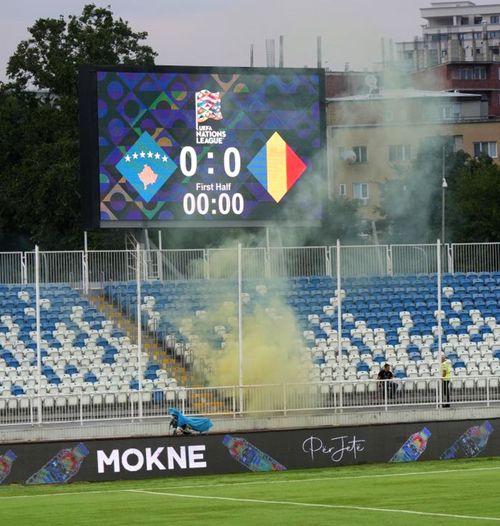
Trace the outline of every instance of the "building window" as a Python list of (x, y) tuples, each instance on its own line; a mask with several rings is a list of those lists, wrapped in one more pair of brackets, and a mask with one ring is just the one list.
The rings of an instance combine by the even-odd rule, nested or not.
[(500, 38), (500, 31), (488, 31), (487, 34), (489, 39), (496, 39)]
[(410, 160), (411, 156), (411, 148), (409, 144), (402, 144), (398, 145), (389, 145), (389, 161), (395, 162), (400, 161), (406, 161)]
[(474, 19), (474, 25), (478, 25), (482, 23), (482, 16), (475, 16)]
[(341, 147), (338, 148), (338, 155), (339, 159), (346, 161), (352, 164), (366, 163), (368, 161), (367, 156), (367, 146), (355, 146), (351, 148)]
[(365, 201), (367, 201), (369, 197), (368, 184), (366, 183), (353, 183), (352, 186), (353, 194), (353, 198)]
[(356, 157), (356, 163), (364, 163), (368, 162), (367, 153), (367, 147), (365, 146), (354, 146), (353, 149), (354, 152)]
[(346, 184), (339, 184), (339, 195), (343, 197), (347, 196), (346, 195)]
[(463, 150), (464, 145), (463, 142), (463, 135), (455, 135), (453, 138), (453, 142), (454, 152), (459, 152), (457, 151)]
[(467, 17), (462, 17), (461, 20), (461, 25), (468, 25), (469, 23), (469, 18)]
[(482, 66), (478, 66), (476, 67), (465, 67), (454, 69), (452, 75), (453, 79), (457, 80), (486, 80), (487, 77), (486, 72), (486, 67)]
[(500, 16), (498, 15), (492, 15), (490, 18), (490, 23), (494, 24), (498, 24), (500, 21)]
[(473, 144), (474, 148), (474, 156), (478, 158), (481, 154), (485, 154), (492, 158), (497, 158), (497, 142), (478, 142)]
[(461, 116), (460, 108), (460, 104), (454, 104), (452, 105), (443, 106), (442, 109), (442, 118), (445, 120), (459, 120)]
[(439, 42), (439, 41), (443, 42), (447, 42), (449, 37), (448, 38), (448, 34), (442, 33), (438, 34), (434, 34), (430, 36), (432, 42)]
[(430, 49), (428, 52), (428, 65), (437, 65), (438, 61), (438, 51), (435, 49)]

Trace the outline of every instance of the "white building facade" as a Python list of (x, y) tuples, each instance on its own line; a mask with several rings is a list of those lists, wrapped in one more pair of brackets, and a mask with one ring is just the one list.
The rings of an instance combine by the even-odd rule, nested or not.
[[(450, 62), (487, 62), (500, 61), (500, 4), (478, 5), (470, 1), (459, 1), (457, 2), (437, 2), (431, 3), (431, 7), (420, 9), (421, 17), (427, 22), (422, 27), (422, 35), (416, 36), (413, 41), (396, 43), (397, 60), (409, 71), (418, 70)], [(477, 75), (481, 74), (479, 69)]]

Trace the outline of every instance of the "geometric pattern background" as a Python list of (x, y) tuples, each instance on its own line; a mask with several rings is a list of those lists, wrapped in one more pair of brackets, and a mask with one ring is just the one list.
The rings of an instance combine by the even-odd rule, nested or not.
[[(109, 226), (116, 221), (142, 221), (167, 222), (198, 220), (272, 220), (278, 214), (299, 222), (320, 220), (320, 197), (325, 190), (318, 181), (324, 181), (318, 169), (316, 154), (321, 150), (320, 107), (320, 76), (314, 72), (285, 70), (279, 74), (265, 74), (236, 69), (234, 74), (197, 72), (165, 72), (97, 71), (97, 100), (99, 148), (100, 220)], [(305, 167), (281, 197), (273, 193), (248, 166), (276, 133)], [(231, 183), (230, 194), (241, 193), (246, 201), (243, 215), (207, 216), (185, 216), (182, 204), (185, 193), (197, 194), (195, 183)], [(152, 152), (167, 156), (170, 173), (163, 172), (145, 189), (130, 173), (124, 172), (125, 158), (140, 140), (148, 136), (159, 150)], [(227, 133), (222, 145), (197, 145), (195, 139), (196, 122), (195, 101), (196, 91), (221, 92), (223, 120), (204, 122)], [(198, 166), (195, 176), (185, 177), (178, 168), (180, 152), (184, 146), (192, 146), (196, 151)], [(241, 158), (241, 171), (237, 177), (229, 178), (222, 168), (224, 151), (230, 147), (238, 148)]]

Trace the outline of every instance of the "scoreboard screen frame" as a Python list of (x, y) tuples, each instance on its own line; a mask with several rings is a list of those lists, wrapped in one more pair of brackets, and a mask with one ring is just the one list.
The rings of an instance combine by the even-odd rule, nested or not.
[[(322, 203), (327, 192), (325, 91), (325, 70), (321, 68), (268, 68), (177, 66), (112, 66), (86, 65), (79, 69), (80, 165), (83, 228), (91, 230), (100, 228), (241, 227), (264, 227), (279, 224), (290, 226), (319, 226), (322, 222)], [(192, 133), (187, 145), (176, 144), (168, 133), (175, 129), (166, 127), (149, 130), (143, 120), (140, 126), (115, 118), (119, 125), (108, 122), (104, 128), (104, 117), (113, 98), (119, 98), (108, 83), (106, 88), (112, 98), (102, 101), (103, 80), (109, 75), (150, 76), (160, 79), (162, 75), (178, 75), (180, 79), (215, 78), (223, 88), (218, 91), (205, 89), (185, 92), (192, 99), (190, 109), (197, 128), (187, 127)], [(230, 92), (233, 98), (244, 99), (247, 91), (257, 91), (259, 79), (269, 83), (265, 97), (276, 101), (279, 111), (270, 106), (269, 113), (280, 125), (273, 130), (269, 120), (262, 128), (255, 126), (255, 139), (247, 151), (240, 152), (239, 146), (253, 131), (225, 127), (230, 119), (236, 120), (224, 103), (224, 95)], [(293, 103), (301, 97), (286, 84), (291, 79), (305, 90), (317, 83), (317, 107), (294, 107)], [(250, 108), (238, 114), (250, 113), (248, 121), (258, 112), (259, 95), (255, 94)], [(120, 216), (121, 210), (136, 207), (127, 217)], [(306, 116), (315, 114), (314, 126), (309, 126)], [(295, 117), (300, 120), (296, 130), (291, 124)], [(234, 80), (231, 92), (222, 90)], [(309, 84), (300, 85), (300, 78), (309, 79)], [(261, 101), (261, 114), (265, 115), (265, 101)], [(167, 102), (177, 109), (171, 95)], [(171, 111), (163, 106), (163, 116)], [(128, 97), (135, 97), (132, 87)], [(154, 209), (162, 209), (161, 213), (155, 215)], [(247, 85), (255, 79), (249, 90)], [(213, 166), (208, 165), (215, 158)]]

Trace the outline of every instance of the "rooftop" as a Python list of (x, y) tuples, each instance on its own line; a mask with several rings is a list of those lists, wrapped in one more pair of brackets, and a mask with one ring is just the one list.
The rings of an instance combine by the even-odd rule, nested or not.
[(449, 17), (455, 11), (460, 10), (464, 13), (476, 13), (480, 11), (486, 13), (491, 13), (496, 11), (500, 8), (500, 4), (478, 4), (468, 1), (459, 1), (457, 2), (432, 2), (430, 7), (420, 8), (421, 13), (425, 19), (427, 17), (423, 15), (441, 16), (447, 13)]
[(411, 99), (433, 98), (436, 99), (468, 99), (481, 98), (480, 94), (465, 93), (454, 91), (442, 91), (418, 90), (411, 88), (406, 89), (384, 90), (377, 93), (366, 94), (344, 97), (335, 97), (326, 99), (327, 102), (352, 102), (357, 101), (380, 100)]
[(473, 2), (469, 1), (446, 1), (442, 2), (431, 2), (431, 7), (473, 7), (477, 5)]

